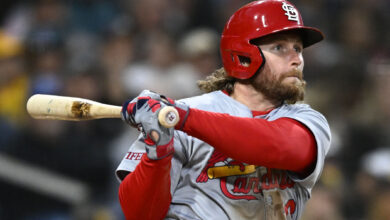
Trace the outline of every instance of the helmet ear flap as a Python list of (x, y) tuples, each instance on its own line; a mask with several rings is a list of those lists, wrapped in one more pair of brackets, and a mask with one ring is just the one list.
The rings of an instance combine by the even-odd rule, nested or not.
[[(233, 62), (235, 62), (238, 66), (249, 67), (251, 64), (251, 57), (243, 55), (232, 55)], [(264, 55), (261, 50), (259, 46), (258, 48), (260, 52), (261, 59), (260, 60), (261, 63), (260, 66), (255, 72), (252, 76), (254, 75), (263, 67), (265, 63), (265, 59)]]
[(243, 43), (236, 40), (237, 39), (222, 36), (221, 43), (221, 51), (223, 64), (229, 76), (240, 79), (247, 79), (253, 76), (259, 69), (263, 64), (264, 60), (265, 60), (260, 48), (247, 42)]

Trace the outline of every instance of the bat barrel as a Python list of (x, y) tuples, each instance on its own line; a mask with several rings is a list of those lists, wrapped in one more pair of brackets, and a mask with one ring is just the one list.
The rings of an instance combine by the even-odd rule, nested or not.
[(103, 118), (120, 118), (121, 107), (119, 106), (108, 105), (97, 102), (91, 100), (73, 97), (49, 95), (37, 94), (30, 97), (27, 103), (27, 111), (33, 118), (40, 119), (74, 120), (75, 121), (96, 119)]
[[(37, 94), (30, 97), (27, 103), (27, 111), (34, 119), (46, 119), (63, 120), (78, 121), (95, 119), (106, 118), (121, 118), (121, 111), (122, 107), (120, 106), (109, 105), (86, 99), (74, 97), (59, 96), (51, 95)], [(179, 115), (176, 109), (171, 106), (166, 106), (159, 111), (158, 119), (161, 125), (168, 128), (174, 127), (179, 122)]]

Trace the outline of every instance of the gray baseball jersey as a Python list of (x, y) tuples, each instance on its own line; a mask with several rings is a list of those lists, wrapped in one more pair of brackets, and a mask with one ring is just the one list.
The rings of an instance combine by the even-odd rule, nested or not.
[[(270, 121), (285, 117), (294, 119), (302, 123), (310, 129), (314, 136), (317, 144), (317, 161), (314, 171), (302, 180), (293, 172), (268, 168), (239, 162), (222, 154), (206, 143), (181, 131), (175, 131), (174, 141), (175, 153), (172, 160), (171, 177), (171, 189), (172, 201), (166, 219), (216, 219), (220, 220), (229, 219), (299, 219), (303, 211), (305, 204), (309, 198), (312, 188), (319, 177), (323, 167), (325, 157), (329, 149), (331, 136), (327, 121), (322, 115), (305, 104), (297, 104), (293, 105), (283, 105), (266, 114), (257, 117)], [(182, 100), (181, 101), (193, 108), (214, 112), (226, 113), (234, 116), (245, 117), (253, 117), (250, 109), (220, 91), (210, 93)], [(131, 145), (129, 150), (120, 164), (117, 170), (133, 171), (139, 162), (142, 155), (145, 151), (143, 144), (137, 140)], [(237, 146), (238, 151), (241, 146)]]

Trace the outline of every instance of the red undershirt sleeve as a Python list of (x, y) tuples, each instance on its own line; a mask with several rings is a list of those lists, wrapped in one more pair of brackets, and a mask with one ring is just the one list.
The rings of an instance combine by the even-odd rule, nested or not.
[(196, 109), (190, 109), (189, 115), (183, 128), (183, 131), (190, 135), (200, 139), (206, 142), (222, 153), (236, 160), (250, 164), (293, 171), (303, 174), (313, 167), (316, 160), (317, 153), (315, 138), (309, 129), (298, 121), (288, 118), (281, 118), (274, 121), (269, 121), (262, 119), (237, 117), (226, 114), (209, 112)]
[(171, 201), (170, 186), (170, 172), (172, 155), (171, 155), (159, 160), (151, 160), (144, 154), (140, 162), (134, 171), (127, 175), (121, 183), (119, 189), (119, 200), (124, 214), (127, 220), (136, 219), (163, 219), (166, 215)]

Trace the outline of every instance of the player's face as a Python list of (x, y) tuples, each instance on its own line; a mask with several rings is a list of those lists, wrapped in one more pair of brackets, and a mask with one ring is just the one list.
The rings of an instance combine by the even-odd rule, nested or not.
[(294, 103), (303, 100), (304, 96), (304, 90), (306, 82), (303, 79), (303, 75), (302, 73), (304, 65), (303, 55), (302, 54), (303, 48), (300, 36), (293, 32), (287, 32), (273, 35), (263, 39), (259, 42), (259, 46), (264, 54), (266, 61), (262, 70), (253, 83), (254, 87), (271, 99), (278, 100), (286, 100)]

